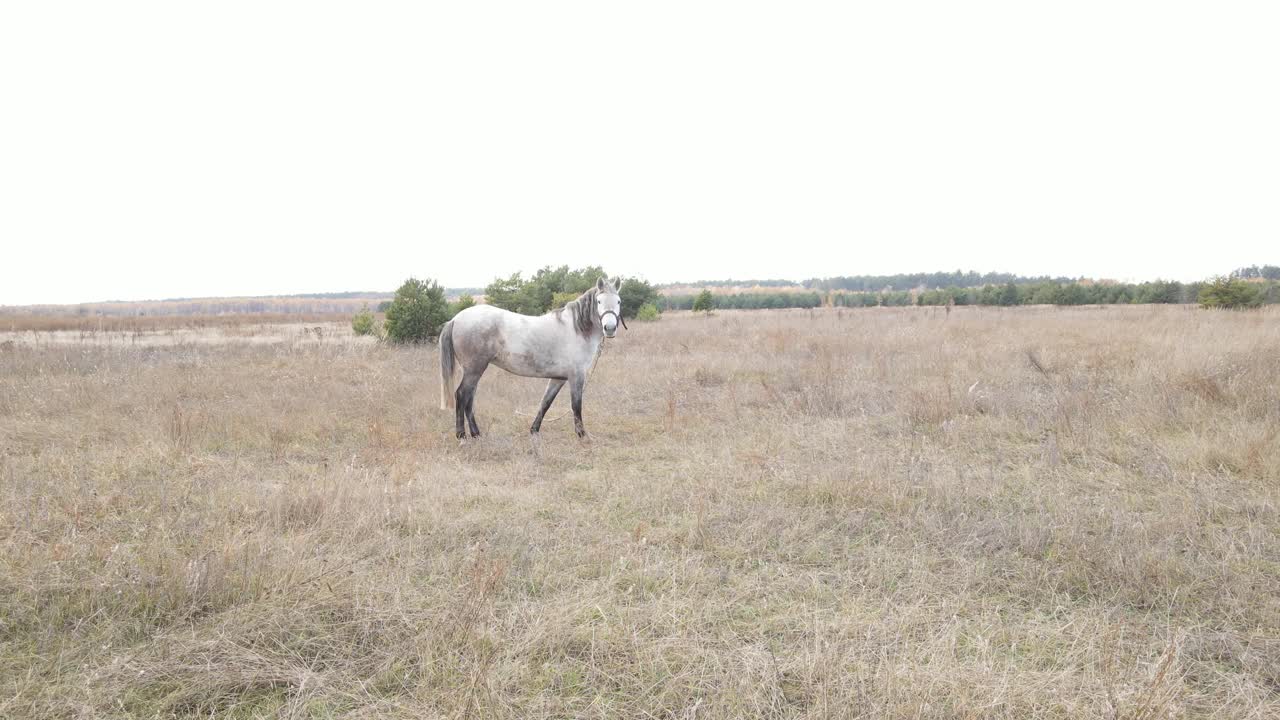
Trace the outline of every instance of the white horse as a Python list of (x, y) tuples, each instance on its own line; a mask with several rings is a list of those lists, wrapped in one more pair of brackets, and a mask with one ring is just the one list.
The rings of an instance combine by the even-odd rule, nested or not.
[[(491, 363), (516, 375), (550, 379), (541, 406), (529, 431), (538, 434), (545, 414), (566, 382), (570, 384), (572, 406), (577, 436), (586, 436), (582, 419), (582, 397), (587, 376), (604, 337), (613, 338), (621, 321), (620, 278), (610, 283), (599, 277), (595, 286), (564, 306), (537, 317), (522, 315), (489, 305), (476, 305), (462, 311), (444, 326), (439, 339), (441, 364), (441, 409), (455, 407), (456, 437), (465, 438), (464, 420), (469, 426), (471, 437), (478, 437), (480, 433), (474, 415), (475, 391), (480, 378)], [(455, 365), (462, 368), (462, 381), (454, 388)]]

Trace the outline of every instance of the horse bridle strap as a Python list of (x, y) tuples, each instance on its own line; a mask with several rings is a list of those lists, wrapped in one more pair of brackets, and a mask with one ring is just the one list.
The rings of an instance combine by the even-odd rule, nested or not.
[(608, 310), (600, 315), (600, 319), (603, 320), (605, 316), (612, 314), (618, 319), (621, 324), (624, 328), (629, 330), (624, 320), (620, 314), (612, 310)]

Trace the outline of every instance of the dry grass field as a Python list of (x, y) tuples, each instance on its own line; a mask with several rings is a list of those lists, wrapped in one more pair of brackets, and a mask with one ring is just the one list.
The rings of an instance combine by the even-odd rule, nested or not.
[(574, 437), (563, 396), (536, 441), (526, 431), (544, 384), (490, 370), (476, 401), (484, 438), (459, 444), (438, 402), (436, 351), (357, 342), (344, 325), (265, 336), (207, 327), (189, 341), (35, 341), (0, 337), (0, 718), (308, 717), (449, 718), (1280, 718), (1280, 312), (1213, 313), (1182, 307), (1117, 307), (822, 310), (669, 315), (610, 341), (586, 390), (587, 443)]
[(65, 305), (0, 306), (0, 331), (39, 330), (129, 330), (180, 327), (185, 322), (192, 326), (229, 325), (265, 319), (272, 321), (325, 320), (336, 321), (349, 316), (365, 307), (375, 307), (382, 301), (392, 299), (391, 293), (349, 293), (341, 296), (213, 297), (151, 301), (114, 301)]
[(34, 341), (48, 340), (40, 333), (76, 333), (91, 341), (103, 339), (93, 335), (104, 336), (139, 333), (148, 336), (158, 333), (192, 332), (208, 328), (220, 328), (233, 331), (248, 326), (284, 324), (346, 324), (355, 311), (343, 313), (238, 313), (181, 315), (100, 315), (48, 314), (21, 314), (0, 312), (0, 336), (29, 335), (28, 339)]

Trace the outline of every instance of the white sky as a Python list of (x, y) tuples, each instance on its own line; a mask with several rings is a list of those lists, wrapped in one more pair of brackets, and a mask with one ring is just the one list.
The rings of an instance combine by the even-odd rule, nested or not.
[(965, 269), (1140, 279), (1196, 279), (1247, 264), (1280, 264), (1280, 8), (1276, 2), (1152, 2), (606, 3), (40, 2), (0, 3), (0, 304), (391, 289), (409, 275), (435, 277), (448, 286), (482, 286), (496, 276), (551, 264), (594, 265), (655, 281), (839, 275)]

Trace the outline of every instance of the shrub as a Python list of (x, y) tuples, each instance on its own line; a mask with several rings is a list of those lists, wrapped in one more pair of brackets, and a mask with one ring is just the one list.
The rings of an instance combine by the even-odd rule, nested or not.
[(695, 298), (692, 308), (693, 312), (710, 312), (715, 307), (715, 301), (710, 290), (705, 289)]
[(622, 313), (625, 318), (639, 317), (640, 313), (646, 305), (652, 305), (657, 310), (656, 302), (658, 298), (658, 292), (648, 281), (630, 278), (623, 281), (618, 292), (621, 302)]
[(1137, 302), (1159, 304), (1173, 304), (1182, 302), (1183, 288), (1181, 282), (1157, 280), (1153, 282), (1144, 283), (1138, 287), (1137, 296)]
[(1261, 293), (1250, 283), (1229, 277), (1215, 277), (1200, 290), (1198, 298), (1201, 307), (1208, 308), (1236, 309), (1253, 308), (1259, 306), (1262, 301)]
[(997, 297), (998, 304), (1002, 306), (1011, 306), (1019, 304), (1019, 294), (1018, 287), (1012, 282), (1008, 282), (1001, 288)]
[[(503, 278), (497, 278), (485, 288), (486, 302), (497, 307), (528, 315), (539, 315), (575, 299), (595, 285), (597, 278), (609, 278), (601, 266), (589, 266), (572, 270), (567, 265), (558, 267), (544, 267), (527, 280), (519, 273)], [(658, 301), (658, 292), (649, 282), (628, 278), (619, 289), (623, 317), (632, 318), (644, 304)]]
[(571, 271), (567, 265), (556, 268), (544, 267), (526, 281), (519, 272), (507, 278), (497, 278), (485, 288), (486, 303), (515, 312), (528, 315), (539, 315), (557, 307), (556, 297), (568, 297), (560, 305), (579, 296), (595, 284), (596, 279), (605, 275), (604, 270), (597, 266), (590, 266)]
[(641, 306), (634, 319), (644, 322), (651, 322), (660, 319), (660, 311), (654, 303), (650, 302)]
[(449, 307), (444, 297), (443, 290), (435, 281), (424, 281), (410, 277), (397, 291), (386, 312), (385, 327), (387, 339), (393, 342), (404, 343), (424, 342), (436, 337), (449, 315)]
[(449, 308), (448, 317), (451, 319), (460, 312), (476, 304), (474, 297), (469, 294), (464, 294), (459, 297), (457, 301), (450, 303)]
[(375, 320), (373, 314), (367, 305), (353, 316), (352, 323), (353, 332), (358, 336), (364, 336), (374, 334), (376, 329)]
[(557, 292), (553, 294), (551, 309), (562, 307), (568, 303), (577, 299), (581, 293), (569, 292)]
[(530, 309), (524, 307), (525, 303), (522, 293), (526, 283), (519, 272), (508, 277), (496, 279), (485, 288), (486, 303), (506, 310), (528, 314), (536, 314)]

